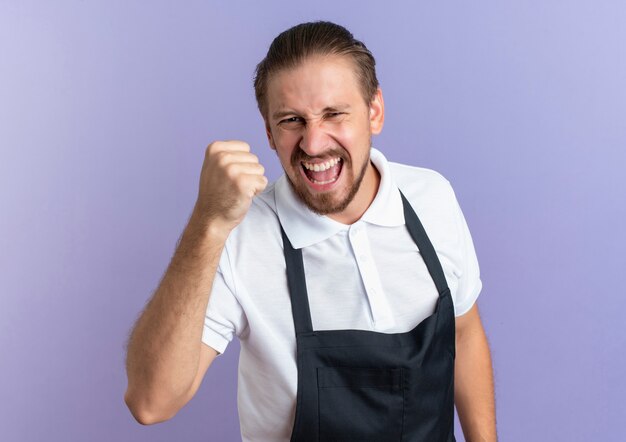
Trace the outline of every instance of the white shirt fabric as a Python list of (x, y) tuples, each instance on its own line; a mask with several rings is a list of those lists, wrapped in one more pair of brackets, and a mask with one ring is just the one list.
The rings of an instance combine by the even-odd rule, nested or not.
[(389, 162), (379, 150), (371, 148), (371, 160), (381, 175), (380, 185), (375, 199), (359, 221), (349, 226), (312, 212), (297, 198), (284, 175), (255, 198), (243, 222), (232, 231), (223, 250), (207, 309), (202, 341), (222, 354), (235, 334), (239, 337), (241, 346), (238, 375), (238, 406), (242, 441), (259, 442), (289, 441), (293, 426), (297, 391), (296, 341), (279, 223), (279, 219), (294, 248), (302, 248), (313, 330), (358, 329), (389, 333), (402, 333), (410, 330), (434, 312), (438, 293), (417, 247), (406, 229), (399, 187), (411, 204), (421, 221), (439, 257), (452, 296), (456, 317), (466, 313), (474, 304), (482, 288), (477, 259), (469, 230), (449, 181), (436, 171)]

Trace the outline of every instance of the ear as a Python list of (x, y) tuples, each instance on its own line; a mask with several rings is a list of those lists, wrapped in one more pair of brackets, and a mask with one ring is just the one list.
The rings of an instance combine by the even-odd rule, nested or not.
[(381, 132), (384, 124), (384, 102), (383, 97), (382, 90), (379, 86), (376, 93), (372, 99), (369, 106), (370, 127), (372, 134), (376, 135)]
[(266, 119), (265, 121), (265, 125), (266, 133), (270, 147), (272, 150), (276, 150), (276, 149), (271, 131), (270, 127)]

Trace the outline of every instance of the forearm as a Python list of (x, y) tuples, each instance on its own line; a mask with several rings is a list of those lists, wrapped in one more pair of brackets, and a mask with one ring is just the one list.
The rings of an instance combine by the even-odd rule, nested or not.
[(455, 403), (465, 438), (467, 442), (492, 442), (497, 440), (496, 430), (495, 403), (492, 364), (489, 347), (484, 331), (481, 327), (456, 339), (455, 380)]
[(227, 235), (203, 222), (194, 211), (163, 279), (135, 326), (128, 342), (127, 365), (128, 387), (125, 398), (130, 407), (136, 410), (154, 410), (171, 409), (177, 411), (196, 375), (199, 363), (201, 340), (204, 318), (214, 277)]

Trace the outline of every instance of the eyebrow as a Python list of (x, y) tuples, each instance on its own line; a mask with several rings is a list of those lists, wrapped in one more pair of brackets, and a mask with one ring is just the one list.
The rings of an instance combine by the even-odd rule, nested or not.
[[(328, 106), (323, 109), (321, 113), (334, 112), (345, 111), (350, 109), (350, 106), (347, 104), (339, 104), (335, 106)], [(283, 110), (275, 112), (271, 117), (275, 120), (289, 115), (298, 114), (298, 112), (291, 110)]]

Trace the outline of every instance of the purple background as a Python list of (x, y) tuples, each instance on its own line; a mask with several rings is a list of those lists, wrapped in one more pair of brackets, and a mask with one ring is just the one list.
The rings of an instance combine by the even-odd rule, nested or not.
[(239, 441), (236, 401), (237, 341), (213, 364), (195, 398), (168, 422), (144, 428), (133, 420), (122, 399), (126, 387), (124, 344), (131, 327), (162, 276), (194, 204), (205, 147), (216, 139), (246, 139), (275, 180), (282, 170), (268, 147), (251, 86), (252, 73), (275, 35), (298, 22), (326, 19), (343, 24), (375, 54), (386, 105), (386, 125), (374, 143), (391, 160), (437, 169), (451, 181), (472, 231), (484, 286), (478, 301), (491, 346), (495, 370), (498, 428), (501, 441), (624, 441), (626, 336), (620, 318), (626, 304), (623, 288), (626, 142), (626, 6), (622, 1), (468, 2), (430, 4), (318, 1), (311, 5), (289, 2), (34, 2), (13, 0), (0, 2), (0, 439), (4, 441)]

